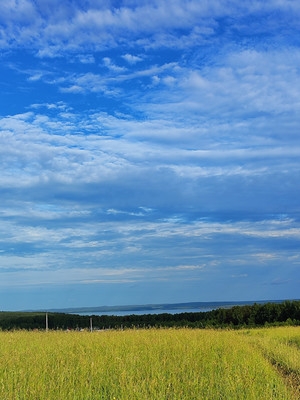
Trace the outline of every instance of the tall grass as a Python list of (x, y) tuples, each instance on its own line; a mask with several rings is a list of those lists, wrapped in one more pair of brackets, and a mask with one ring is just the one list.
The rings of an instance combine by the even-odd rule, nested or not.
[[(113, 399), (164, 400), (235, 399), (244, 400), (296, 399), (296, 396), (271, 360), (272, 336), (276, 347), (279, 342), (290, 340), (293, 348), (299, 356), (300, 350), (294, 342), (299, 336), (299, 329), (282, 340), (282, 332), (275, 329), (269, 329), (268, 333), (258, 330), (251, 333), (232, 331), (173, 329), (166, 330), (145, 330), (108, 331), (98, 332), (31, 332), (21, 331), (0, 333), (0, 400), (63, 399), (82, 400)], [(299, 372), (299, 364), (293, 364), (293, 368)], [(287, 356), (287, 365), (292, 360)], [(269, 343), (265, 338), (269, 335)]]
[(300, 327), (288, 327), (282, 328), (270, 329), (261, 329), (249, 331), (247, 332), (251, 334), (251, 339), (252, 345), (258, 349), (270, 363), (274, 366), (284, 379), (287, 385), (293, 390), (294, 396), (298, 399), (300, 399)]

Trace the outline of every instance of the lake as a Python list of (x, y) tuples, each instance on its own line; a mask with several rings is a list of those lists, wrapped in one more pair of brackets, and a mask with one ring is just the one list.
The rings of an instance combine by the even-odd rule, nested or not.
[(114, 306), (92, 307), (68, 310), (67, 312), (71, 314), (88, 315), (108, 315), (123, 316), (135, 314), (135, 315), (156, 314), (168, 313), (173, 314), (197, 312), (206, 312), (221, 308), (230, 308), (234, 306), (253, 305), (254, 303), (263, 304), (270, 302), (277, 303), (283, 302), (285, 300), (259, 300), (257, 301), (243, 301), (221, 302), (198, 302), (188, 303), (166, 304), (159, 304), (130, 306)]

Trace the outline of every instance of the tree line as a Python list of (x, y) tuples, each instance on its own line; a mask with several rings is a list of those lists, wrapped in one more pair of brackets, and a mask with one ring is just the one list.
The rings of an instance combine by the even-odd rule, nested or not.
[[(91, 317), (93, 329), (125, 329), (176, 327), (203, 328), (231, 328), (254, 327), (284, 325), (300, 325), (300, 300), (293, 301), (284, 301), (280, 303), (270, 303), (239, 306), (234, 306), (230, 308), (219, 308), (211, 311), (199, 312), (186, 312), (175, 314), (166, 313), (158, 314), (148, 314), (138, 315), (134, 314), (122, 316), (108, 315), (84, 315), (60, 313), (48, 313), (47, 320), (49, 329), (54, 330), (60, 329), (64, 330), (68, 329), (77, 330), (90, 328)], [(37, 312), (0, 312), (0, 329), (4, 330), (27, 329), (25, 330), (45, 329), (45, 313)]]

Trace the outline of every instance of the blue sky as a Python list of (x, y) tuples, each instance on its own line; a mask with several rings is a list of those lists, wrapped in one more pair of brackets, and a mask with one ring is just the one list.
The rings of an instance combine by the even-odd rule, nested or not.
[(299, 298), (300, 271), (300, 3), (296, 0), (277, 1), (200, 0), (101, 0), (7, 0), (1, 2), (0, 25), (0, 199), (0, 309), (9, 310), (200, 301), (287, 299)]

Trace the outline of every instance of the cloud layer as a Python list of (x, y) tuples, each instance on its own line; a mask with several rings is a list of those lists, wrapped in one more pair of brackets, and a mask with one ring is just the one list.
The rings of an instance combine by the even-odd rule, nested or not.
[(150, 1), (86, 1), (76, 5), (70, 1), (11, 1), (6, 1), (0, 16), (1, 79), (0, 140), (0, 219), (0, 267), (3, 308), (22, 308), (31, 292), (27, 307), (34, 308), (37, 301), (41, 301), (43, 307), (57, 307), (128, 303), (296, 298), (299, 285), (299, 182), (300, 164), (299, 108), (300, 104), (299, 71), (300, 60), (299, 27), (300, 7), (296, 1), (281, 2), (275, 1), (246, 4), (236, 1)]

